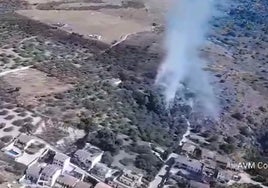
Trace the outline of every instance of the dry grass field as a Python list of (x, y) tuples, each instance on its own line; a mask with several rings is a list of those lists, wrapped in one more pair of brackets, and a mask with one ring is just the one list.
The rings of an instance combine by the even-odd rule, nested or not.
[(20, 101), (27, 104), (35, 104), (37, 101), (38, 97), (45, 96), (54, 93), (62, 92), (67, 90), (71, 88), (71, 85), (65, 84), (61, 82), (57, 79), (55, 78), (49, 77), (44, 73), (35, 69), (29, 69), (24, 70), (15, 72), (16, 73), (11, 73), (4, 76), (3, 77), (4, 80), (12, 86), (14, 87), (18, 87), (20, 88), (19, 93), (20, 93), (19, 100)]
[(40, 21), (46, 24), (55, 25), (61, 25), (59, 28), (69, 32), (80, 34), (87, 38), (92, 38), (92, 36), (101, 36), (97, 39), (109, 44), (110, 44), (116, 41), (120, 41), (130, 34), (133, 34), (146, 31), (150, 31), (152, 28), (152, 23), (162, 20), (167, 5), (170, 0), (164, 3), (159, 1), (146, 0), (137, 0), (133, 1), (129, 0), (58, 0), (26, 0), (30, 5), (27, 10), (20, 10), (16, 12), (31, 19)]
[(150, 30), (150, 26), (136, 22), (135, 20), (124, 20), (117, 16), (110, 15), (95, 11), (88, 11), (90, 10), (83, 11), (47, 10), (21, 10), (17, 13), (28, 17), (48, 24), (54, 24), (61, 23), (66, 25), (61, 28), (64, 30), (81, 34), (85, 36), (85, 37), (89, 37), (89, 35), (101, 35), (101, 41), (109, 43), (113, 42), (115, 40), (119, 40), (126, 35), (130, 33), (135, 33)]

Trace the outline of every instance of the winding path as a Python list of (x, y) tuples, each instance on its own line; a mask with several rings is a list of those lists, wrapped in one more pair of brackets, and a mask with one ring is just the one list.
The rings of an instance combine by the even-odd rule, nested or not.
[(179, 145), (182, 146), (183, 144), (184, 143), (189, 139), (186, 137), (190, 135), (191, 126), (189, 120), (185, 118), (187, 125), (187, 129), (185, 133), (184, 133), (180, 142)]
[[(149, 188), (159, 188), (163, 187), (163, 186), (167, 179), (170, 168), (170, 164), (169, 166), (168, 163), (169, 159), (174, 158), (176, 158), (178, 155), (174, 153), (171, 153), (165, 161), (165, 163), (160, 170), (157, 175), (156, 175), (154, 180), (150, 183)], [(189, 139), (186, 138), (188, 137), (186, 136), (190, 135), (190, 129), (191, 129), (189, 120), (187, 119), (183, 116), (185, 118), (187, 125), (187, 129), (186, 131), (183, 135), (181, 140), (179, 144), (180, 146)]]
[(2, 72), (0, 72), (0, 77), (3, 76), (4, 76), (8, 74), (13, 73), (20, 71), (29, 69), (31, 66), (25, 66), (27, 67), (22, 67), (15, 69), (9, 70)]

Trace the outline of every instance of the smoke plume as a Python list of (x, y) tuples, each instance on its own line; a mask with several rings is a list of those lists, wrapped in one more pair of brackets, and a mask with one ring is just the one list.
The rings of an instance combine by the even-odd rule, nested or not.
[(209, 27), (208, 23), (212, 16), (213, 3), (212, 0), (174, 0), (170, 6), (167, 18), (166, 37), (165, 42), (167, 54), (165, 59), (158, 71), (156, 82), (157, 85), (162, 87), (167, 104), (171, 106), (175, 99), (176, 95), (187, 87), (187, 90), (194, 92), (196, 97), (195, 99), (197, 103), (201, 104), (202, 108), (206, 111), (207, 115), (216, 116), (217, 113), (216, 108), (216, 100), (211, 86), (209, 83), (207, 74), (203, 69), (206, 62), (199, 57), (200, 49), (204, 44), (206, 42), (205, 37)]

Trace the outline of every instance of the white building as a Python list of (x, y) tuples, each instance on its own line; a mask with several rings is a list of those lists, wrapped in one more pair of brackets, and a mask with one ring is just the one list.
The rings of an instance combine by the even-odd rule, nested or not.
[[(73, 188), (75, 185), (79, 180), (76, 178), (72, 176), (65, 174), (61, 175), (57, 178), (57, 179), (55, 187), (62, 187), (69, 188)], [(58, 184), (59, 186), (56, 185)]]
[(25, 175), (25, 179), (31, 182), (32, 183), (37, 183), (38, 180), (40, 176), (42, 169), (37, 163), (36, 163), (32, 165), (27, 168)]
[(57, 179), (60, 175), (61, 174), (61, 170), (58, 166), (54, 165), (49, 164), (51, 165), (47, 165), (42, 171), (39, 178), (37, 183), (38, 185), (52, 187), (55, 183)]
[(63, 172), (67, 169), (70, 164), (70, 157), (64, 154), (60, 153), (56, 153), (56, 155), (54, 156), (52, 164), (56, 166), (57, 166), (62, 169), (62, 173)]
[(217, 177), (216, 177), (219, 182), (225, 183), (229, 182), (232, 178), (234, 174), (234, 172), (229, 170), (219, 170), (217, 174)]
[(74, 187), (75, 188), (92, 188), (93, 186), (91, 183), (87, 182), (80, 181), (76, 183)]
[(179, 155), (175, 160), (175, 165), (174, 163), (173, 168), (184, 169), (188, 171), (191, 171), (192, 172), (201, 174), (203, 169), (203, 165), (200, 161), (193, 159), (191, 159), (181, 155)]
[(25, 134), (20, 134), (14, 143), (14, 146), (22, 150), (23, 150), (29, 146), (33, 141), (34, 143), (34, 139), (30, 136)]
[(107, 178), (112, 176), (112, 169), (110, 168), (106, 165), (102, 163), (99, 163), (95, 165), (90, 171), (91, 174), (96, 177), (102, 181), (103, 181)]
[(102, 182), (99, 182), (99, 184), (98, 182), (94, 188), (112, 188), (112, 187)]
[(195, 150), (197, 147), (193, 144), (187, 142), (185, 143), (184, 143), (181, 149), (183, 153), (193, 155), (195, 151)]
[(97, 163), (101, 161), (102, 156), (104, 152), (102, 151), (98, 148), (94, 146), (90, 145), (89, 144), (86, 148), (78, 150), (75, 152), (74, 157), (75, 162), (82, 166), (88, 170), (94, 167)]
[(142, 174), (138, 174), (130, 170), (124, 170), (122, 174), (112, 182), (109, 182), (109, 186), (110, 185), (113, 187), (132, 188), (139, 187), (142, 183), (142, 179), (143, 175)]

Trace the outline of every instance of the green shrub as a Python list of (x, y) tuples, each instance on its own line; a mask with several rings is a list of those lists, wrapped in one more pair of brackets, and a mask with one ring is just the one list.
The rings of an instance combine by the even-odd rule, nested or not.
[(134, 160), (130, 158), (124, 158), (118, 161), (125, 166), (127, 166), (134, 163)]
[(15, 128), (11, 126), (10, 127), (4, 128), (3, 131), (6, 132), (10, 132)]
[(11, 136), (4, 136), (0, 138), (1, 141), (5, 143), (11, 142), (10, 141), (14, 138)]
[(102, 157), (101, 162), (109, 166), (112, 164), (113, 160), (113, 158), (110, 152), (104, 152), (103, 156)]
[(256, 176), (251, 178), (253, 180), (257, 182), (266, 182), (266, 179), (263, 177), (259, 175)]
[(234, 145), (230, 144), (222, 144), (219, 146), (219, 150), (220, 149), (226, 153), (226, 154), (230, 154), (233, 153), (235, 148)]

